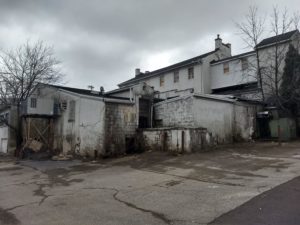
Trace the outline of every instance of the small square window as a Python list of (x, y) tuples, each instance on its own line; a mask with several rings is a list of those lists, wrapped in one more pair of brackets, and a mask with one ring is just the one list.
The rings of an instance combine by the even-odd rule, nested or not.
[(179, 71), (175, 71), (174, 74), (174, 83), (180, 82), (179, 81)]
[(30, 107), (32, 108), (36, 108), (37, 106), (37, 99), (35, 98), (30, 98)]
[(249, 66), (248, 61), (248, 59), (247, 58), (243, 58), (242, 60), (241, 58), (241, 64), (242, 70), (247, 70)]
[(194, 68), (192, 67), (190, 68), (188, 68), (188, 79), (194, 79)]
[(226, 73), (229, 73), (229, 63), (224, 63), (223, 66), (224, 75)]
[(163, 87), (164, 85), (164, 76), (161, 76), (160, 79), (160, 87)]

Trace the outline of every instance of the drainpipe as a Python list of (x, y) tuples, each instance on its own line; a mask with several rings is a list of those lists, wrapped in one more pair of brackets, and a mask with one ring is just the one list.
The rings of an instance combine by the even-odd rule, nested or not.
[(150, 115), (150, 128), (153, 128), (153, 99), (151, 99)]
[(129, 97), (131, 102), (133, 102), (133, 92), (131, 87), (130, 90), (130, 96)]

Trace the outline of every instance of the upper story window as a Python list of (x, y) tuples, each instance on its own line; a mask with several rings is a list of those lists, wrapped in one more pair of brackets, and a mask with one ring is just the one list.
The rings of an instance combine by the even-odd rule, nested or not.
[(37, 99), (35, 98), (30, 98), (30, 107), (32, 108), (36, 108), (37, 106)]
[(195, 68), (192, 67), (188, 68), (188, 79), (194, 79), (194, 69)]
[(174, 83), (180, 82), (179, 81), (179, 71), (175, 71), (174, 74)]
[(163, 87), (164, 85), (164, 76), (161, 76), (160, 79), (160, 87)]
[(5, 124), (9, 124), (8, 123), (9, 114), (7, 113), (3, 114), (1, 114), (0, 117), (0, 126), (4, 126)]
[(229, 63), (225, 63), (224, 62), (223, 67), (224, 74), (229, 73)]
[(72, 99), (69, 103), (69, 115), (68, 122), (72, 122), (75, 121), (75, 116), (76, 102), (73, 100)]
[(248, 59), (246, 58), (242, 58), (241, 60), (241, 64), (242, 70), (247, 70), (249, 66), (248, 61)]

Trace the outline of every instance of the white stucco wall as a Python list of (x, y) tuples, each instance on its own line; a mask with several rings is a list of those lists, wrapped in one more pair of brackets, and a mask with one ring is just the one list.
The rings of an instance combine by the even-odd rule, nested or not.
[[(37, 87), (30, 96), (25, 104), (26, 104), (27, 114), (36, 114), (53, 115), (54, 111), (54, 101), (56, 97), (57, 99), (56, 91), (57, 93), (56, 89), (51, 88), (47, 87), (39, 88)], [(31, 98), (35, 98), (36, 100), (36, 108), (32, 108), (31, 105)]]
[[(16, 140), (15, 136), (16, 134), (14, 130), (5, 124), (2, 124), (0, 127), (0, 152), (11, 154), (14, 154), (14, 152), (16, 148)], [(17, 118), (16, 113), (17, 115), (16, 107), (11, 106), (9, 109), (3, 110), (0, 114), (2, 115), (6, 115), (8, 120), (8, 123), (13, 127), (17, 127)]]
[[(60, 108), (59, 113), (54, 120), (54, 148), (61, 150), (65, 153), (71, 152), (83, 155), (94, 155), (94, 150), (98, 150), (103, 147), (104, 119), (104, 103), (102, 98), (91, 96), (86, 96), (66, 91), (51, 87), (43, 86), (43, 87), (35, 90), (31, 95), (27, 102), (27, 114), (48, 115), (53, 115), (54, 103), (58, 104), (63, 102), (66, 103), (66, 110)], [(70, 105), (71, 101), (75, 102), (75, 119), (70, 121)], [(37, 103), (36, 108), (30, 108), (30, 98), (37, 98)]]
[[(251, 54), (253, 55), (242, 57), (243, 58), (247, 58), (249, 67), (247, 70), (242, 70), (242, 63), (241, 58), (236, 59), (236, 58), (228, 61), (224, 61), (216, 64), (211, 65), (211, 88), (214, 89), (222, 88), (232, 86), (249, 83), (250, 82), (255, 82), (257, 81), (255, 68), (256, 63), (255, 60), (255, 55)], [(228, 63), (229, 65), (229, 71), (228, 73), (224, 73), (224, 63)]]
[[(90, 96), (85, 97), (64, 92), (59, 92), (58, 94), (60, 99), (67, 102), (67, 109), (61, 113), (60, 117), (55, 121), (57, 132), (55, 139), (58, 143), (57, 142), (57, 147), (62, 149), (64, 153), (75, 151), (75, 153), (83, 155), (87, 154), (93, 156), (94, 150), (98, 150), (102, 149), (103, 145), (104, 125), (104, 107), (105, 105), (101, 98), (89, 97)], [(70, 101), (75, 101), (75, 121), (69, 121), (70, 105)]]
[(217, 101), (195, 97), (193, 105), (193, 113), (195, 126), (200, 127), (207, 128), (209, 132), (211, 132), (218, 143), (227, 143), (232, 141), (233, 133), (233, 104), (230, 102)]
[[(199, 92), (201, 88), (201, 64), (196, 64), (198, 65), (190, 66), (194, 68), (194, 78), (192, 79), (188, 79), (188, 68), (190, 68), (191, 67), (186, 67), (178, 69), (179, 75), (179, 81), (175, 83), (174, 80), (174, 71), (171, 71), (161, 75), (149, 78), (143, 80), (147, 85), (152, 86), (153, 86), (155, 91), (158, 91), (162, 93), (165, 92), (179, 90), (183, 90), (187, 89), (194, 88), (195, 92)], [(160, 77), (163, 76), (164, 78), (164, 85), (160, 87)]]
[(79, 130), (79, 134), (81, 141), (81, 150), (86, 151), (99, 150), (103, 149), (104, 141), (104, 117), (105, 113), (104, 112), (105, 104), (101, 101), (97, 101), (89, 99), (81, 98), (80, 107)]
[(8, 151), (8, 127), (4, 125), (2, 126), (0, 126), (0, 152), (3, 153), (7, 153)]
[[(113, 152), (114, 154), (123, 153), (125, 152), (126, 139), (134, 136), (137, 123), (136, 122), (136, 109), (134, 104), (128, 100), (122, 100), (105, 98), (94, 96), (84, 95), (60, 89), (45, 87), (33, 96), (37, 98), (37, 102), (47, 99), (53, 100), (56, 104), (60, 103), (64, 103), (65, 107), (60, 107), (59, 114), (54, 116), (54, 149), (67, 153), (94, 156), (96, 150), (98, 155), (105, 155), (112, 142), (109, 144), (110, 138), (107, 143), (108, 132), (109, 128), (112, 132), (112, 137), (116, 147)], [(45, 115), (43, 109), (38, 107), (33, 110), (33, 114), (40, 114)], [(53, 104), (50, 100), (44, 103)], [(70, 112), (75, 112), (72, 117)], [(74, 107), (74, 111), (72, 109), (72, 104)]]

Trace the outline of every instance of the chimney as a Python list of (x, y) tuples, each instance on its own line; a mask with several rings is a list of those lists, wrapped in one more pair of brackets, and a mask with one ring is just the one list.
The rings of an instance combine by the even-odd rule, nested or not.
[(228, 43), (225, 45), (229, 48), (228, 49), (231, 56), (231, 45), (232, 44)]
[(215, 49), (220, 49), (222, 46), (222, 39), (221, 39), (219, 34), (218, 34), (216, 39), (215, 40)]
[(135, 76), (138, 76), (141, 72), (139, 68), (136, 68), (135, 71)]

